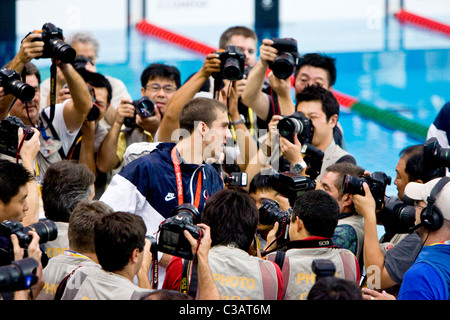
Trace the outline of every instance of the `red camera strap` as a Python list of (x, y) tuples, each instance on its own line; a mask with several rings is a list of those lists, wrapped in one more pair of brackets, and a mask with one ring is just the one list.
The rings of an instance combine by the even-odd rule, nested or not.
[[(183, 187), (182, 180), (181, 170), (179, 161), (176, 152), (176, 147), (174, 147), (171, 152), (171, 156), (173, 163), (175, 172), (177, 188), (178, 198), (178, 203), (179, 205), (184, 203)], [(197, 187), (195, 196), (194, 205), (197, 209), (199, 207), (201, 191), (202, 187), (202, 174), (201, 169), (198, 175)]]

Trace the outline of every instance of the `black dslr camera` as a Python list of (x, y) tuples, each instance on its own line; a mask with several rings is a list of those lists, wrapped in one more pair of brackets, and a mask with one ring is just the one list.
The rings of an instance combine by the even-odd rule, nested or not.
[(258, 210), (259, 212), (259, 223), (266, 225), (273, 225), (276, 221), (279, 224), (276, 236), (277, 241), (277, 245), (281, 246), (290, 241), (289, 236), (289, 227), (292, 210), (291, 208), (286, 211), (282, 211), (277, 202), (269, 199), (264, 199), (261, 206)]
[(287, 139), (293, 143), (294, 134), (297, 134), (298, 139), (301, 144), (311, 143), (314, 130), (311, 120), (305, 116), (302, 112), (298, 111), (293, 113), (292, 115), (283, 117), (278, 123), (277, 128), (281, 136), (285, 137)]
[(269, 67), (273, 72), (276, 77), (280, 79), (286, 79), (290, 77), (293, 73), (298, 63), (300, 55), (299, 55), (297, 47), (297, 41), (292, 38), (273, 38), (273, 43), (272, 47), (278, 50), (278, 55), (273, 62), (269, 62)]
[(387, 176), (384, 172), (373, 172), (370, 176), (358, 177), (354, 177), (346, 174), (343, 181), (343, 193), (357, 194), (364, 196), (365, 194), (363, 184), (365, 182), (367, 183), (374, 199), (376, 203), (376, 209), (379, 210), (381, 209), (384, 203), (384, 199), (385, 195), (386, 187), (391, 184), (391, 177)]
[(424, 166), (425, 170), (433, 170), (442, 168), (447, 167), (445, 168), (450, 168), (450, 149), (441, 147), (439, 143), (435, 137), (434, 137), (427, 140), (424, 144), (423, 156), (424, 160)]
[(221, 69), (220, 73), (214, 73), (213, 76), (215, 78), (221, 78), (231, 80), (238, 80), (242, 79), (245, 71), (245, 56), (242, 52), (238, 50), (236, 46), (229, 45), (226, 50), (221, 49), (215, 52), (219, 55), (219, 59), (221, 60)]
[(36, 275), (36, 270), (39, 265), (37, 261), (33, 258), (25, 258), (19, 261), (15, 261), (8, 265), (0, 267), (0, 292), (7, 292), (28, 289), (37, 282), (38, 278)]
[(183, 230), (187, 230), (196, 239), (203, 237), (203, 230), (194, 224), (199, 222), (200, 218), (200, 214), (196, 207), (189, 203), (185, 203), (177, 206), (173, 209), (171, 218), (167, 219), (164, 223), (160, 225), (159, 230), (160, 234), (158, 244), (158, 251), (166, 253), (189, 260), (193, 260), (193, 256), (190, 243), (183, 234)]
[(34, 133), (35, 132), (26, 126), (25, 126), (21, 119), (14, 116), (10, 116), (0, 122), (0, 153), (13, 157), (17, 157), (18, 147), (18, 128), (22, 126), (25, 140), (30, 140)]
[[(20, 247), (27, 249), (33, 238), (27, 232), (34, 229), (40, 238), (39, 242), (40, 244), (55, 240), (58, 234), (58, 230), (56, 225), (52, 220), (42, 219), (37, 223), (24, 227), (20, 222), (12, 220), (5, 220), (0, 225), (0, 265), (5, 265), (14, 260), (14, 256), (13, 245), (10, 238), (12, 234), (16, 235), (18, 239)], [(44, 257), (45, 253), (43, 253), (43, 263), (48, 257)]]
[(412, 228), (415, 224), (415, 210), (414, 206), (405, 204), (396, 197), (386, 197), (383, 209), (377, 213), (377, 222), (381, 223), (385, 228), (386, 234), (391, 234), (408, 233), (410, 228)]
[(333, 277), (335, 276), (336, 268), (333, 262), (329, 259), (314, 259), (312, 263), (311, 267), (316, 276), (316, 281), (321, 278), (328, 277)]
[(63, 61), (65, 63), (73, 63), (76, 56), (76, 52), (70, 45), (63, 41), (63, 33), (62, 29), (57, 27), (51, 23), (46, 23), (42, 26), (42, 30), (34, 31), (36, 33), (41, 33), (42, 35), (41, 39), (33, 40), (38, 42), (39, 40), (44, 42), (44, 50), (43, 55), (39, 58), (52, 58)]
[(125, 118), (124, 122), (125, 126), (130, 128), (139, 127), (136, 122), (136, 114), (138, 114), (142, 117), (145, 118), (153, 116), (155, 113), (155, 103), (149, 98), (145, 96), (141, 98), (141, 99), (133, 101), (132, 103), (135, 108), (135, 114), (133, 118)]
[(7, 69), (5, 68), (0, 70), (0, 87), (4, 88), (5, 95), (11, 94), (20, 99), (23, 103), (30, 101), (34, 98), (35, 94), (35, 89), (28, 84), (21, 81), (21, 78), (18, 72), (12, 69)]
[(291, 207), (293, 207), (296, 200), (300, 195), (307, 191), (316, 189), (316, 184), (315, 180), (297, 173), (287, 172), (282, 172), (280, 173), (276, 172), (268, 177), (268, 185), (278, 192), (284, 196), (288, 198)]

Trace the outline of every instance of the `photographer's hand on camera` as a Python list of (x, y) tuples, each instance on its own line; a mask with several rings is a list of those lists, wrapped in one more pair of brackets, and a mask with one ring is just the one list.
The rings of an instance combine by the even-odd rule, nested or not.
[[(24, 140), (21, 147), (19, 151), (20, 156), (22, 160), (22, 164), (26, 169), (32, 173), (34, 173), (33, 162), (40, 149), (40, 138), (39, 140), (40, 132), (38, 129), (31, 127), (30, 129), (34, 132), (33, 136), (28, 140)], [(19, 144), (24, 137), (23, 128), (18, 128), (18, 138)]]
[(184, 235), (191, 245), (192, 251), (197, 257), (198, 286), (198, 300), (220, 300), (221, 297), (215, 282), (212, 275), (209, 265), (208, 258), (209, 251), (211, 248), (212, 239), (211, 241), (210, 227), (208, 225), (201, 223), (197, 224), (203, 231), (203, 235), (198, 240), (193, 237), (187, 230), (184, 230)]
[(266, 240), (267, 240), (267, 244), (265, 248), (264, 247), (264, 251), (268, 251), (276, 249), (278, 247), (277, 240), (276, 242), (277, 237), (276, 235), (278, 231), (279, 223), (277, 222), (275, 222), (272, 229), (268, 232)]
[(141, 117), (138, 113), (136, 116), (136, 123), (143, 129), (151, 133), (153, 137), (154, 137), (160, 125), (162, 117), (158, 107), (156, 106), (154, 109), (155, 114), (153, 116), (147, 117)]
[[(41, 262), (42, 251), (41, 250), (39, 244), (40, 237), (35, 231), (31, 230), (27, 233), (33, 237), (30, 243), (27, 248), (27, 256), (36, 260), (39, 264), (39, 265), (36, 271), (36, 275), (38, 278), (38, 282), (31, 287), (31, 290), (22, 290), (14, 292), (14, 300), (29, 300), (35, 296), (41, 290), (44, 285), (43, 272), (43, 268)], [(14, 260), (17, 261), (24, 259), (24, 250), (19, 244), (18, 238), (15, 234), (11, 234), (11, 241), (13, 245), (14, 255)], [(33, 291), (33, 295), (29, 294)]]
[(274, 44), (273, 40), (269, 39), (263, 39), (260, 48), (260, 62), (263, 66), (267, 68), (269, 64), (269, 62), (273, 62), (277, 56), (278, 52), (279, 51), (271, 46)]
[(219, 59), (219, 55), (216, 53), (212, 53), (207, 55), (204, 62), (202, 67), (199, 72), (199, 75), (206, 80), (207, 79), (214, 73), (220, 72), (221, 68), (221, 60)]
[(142, 263), (140, 268), (137, 274), (138, 286), (142, 288), (152, 289), (151, 282), (149, 276), (149, 271), (152, 263), (151, 242), (150, 240), (146, 238), (145, 241), (145, 245), (143, 250), (143, 254), (144, 254)]
[(280, 150), (283, 154), (284, 157), (293, 165), (297, 163), (301, 163), (303, 161), (303, 157), (301, 152), (302, 146), (296, 134), (295, 134), (293, 139), (295, 143), (292, 143), (287, 139), (281, 136), (280, 137)]
[(18, 73), (22, 72), (24, 66), (33, 59), (41, 57), (44, 51), (44, 42), (40, 40), (41, 34), (39, 33), (29, 33), (23, 40), (20, 47), (19, 51), (13, 59), (11, 63), (10, 68), (20, 72)]
[(375, 211), (376, 213), (376, 204), (369, 187), (367, 183), (365, 182), (364, 181), (363, 185), (365, 196), (360, 195), (356, 194), (353, 194), (353, 202), (356, 212), (360, 214), (365, 220), (368, 219), (372, 219), (372, 218), (376, 220)]

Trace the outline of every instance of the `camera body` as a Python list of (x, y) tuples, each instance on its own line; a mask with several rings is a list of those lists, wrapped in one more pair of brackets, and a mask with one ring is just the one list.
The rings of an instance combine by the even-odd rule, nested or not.
[(391, 184), (391, 177), (387, 176), (384, 172), (373, 172), (370, 176), (358, 177), (354, 177), (346, 174), (343, 181), (343, 193), (357, 194), (364, 196), (365, 194), (363, 184), (365, 182), (367, 183), (374, 199), (376, 203), (376, 209), (379, 210), (381, 209), (384, 203), (384, 199), (385, 195), (386, 187)]
[[(42, 35), (40, 40), (44, 42), (44, 50), (43, 55), (39, 58), (52, 58), (63, 61), (65, 63), (73, 63), (76, 56), (76, 52), (70, 45), (63, 41), (63, 33), (62, 29), (57, 27), (51, 23), (45, 23), (40, 31), (35, 31), (35, 33), (41, 33)], [(38, 42), (39, 40), (33, 40)]]
[(304, 155), (304, 160), (308, 165), (305, 172), (311, 179), (316, 179), (320, 174), (322, 167), (324, 155), (324, 152), (320, 149), (308, 143), (302, 144), (302, 149), (301, 151)]
[(224, 178), (224, 183), (229, 186), (232, 187), (243, 187), (247, 186), (248, 180), (248, 174), (245, 172), (233, 172)]
[(19, 127), (22, 127), (25, 138), (25, 140), (29, 140), (33, 136), (34, 132), (33, 130), (24, 125), (21, 119), (14, 116), (10, 116), (0, 121), (0, 153), (13, 157), (17, 157), (18, 147), (18, 131)]
[(297, 134), (298, 139), (302, 145), (306, 143), (311, 143), (314, 131), (314, 128), (312, 124), (312, 121), (301, 112), (297, 111), (292, 114), (293, 115), (283, 117), (278, 123), (277, 128), (280, 135), (288, 140), (293, 143), (294, 135)]
[(25, 258), (19, 261), (15, 261), (8, 265), (0, 267), (0, 292), (5, 292), (21, 290), (28, 289), (38, 281), (38, 277), (36, 276), (36, 272), (39, 265), (37, 261), (33, 258)]
[(415, 224), (415, 210), (414, 206), (405, 204), (396, 197), (386, 197), (385, 203), (383, 209), (377, 213), (377, 221), (382, 224), (385, 228), (386, 233), (393, 234), (408, 233), (410, 228), (412, 228)]
[(220, 73), (214, 73), (213, 76), (215, 78), (221, 78), (231, 80), (239, 80), (243, 78), (245, 71), (245, 55), (240, 51), (233, 45), (229, 45), (226, 50), (221, 49), (215, 52), (219, 55), (219, 59), (221, 60), (221, 69)]
[(273, 200), (268, 199), (264, 199), (260, 208), (258, 209), (259, 213), (259, 223), (266, 225), (272, 225), (276, 222), (278, 222), (278, 228), (276, 236), (278, 246), (284, 245), (286, 243), (290, 241), (289, 234), (289, 228), (292, 209), (288, 209), (287, 211), (282, 211), (277, 202)]
[(316, 184), (315, 180), (297, 173), (287, 172), (280, 172), (282, 173), (275, 172), (274, 174), (268, 177), (268, 185), (280, 193), (284, 196), (288, 198), (291, 207), (293, 207), (296, 200), (300, 195), (307, 191), (316, 189)]
[(141, 99), (133, 101), (132, 103), (135, 108), (135, 116), (132, 118), (125, 118), (124, 122), (125, 126), (130, 128), (139, 127), (136, 122), (136, 114), (138, 114), (142, 117), (145, 118), (153, 116), (155, 113), (155, 103), (149, 98), (145, 96), (141, 98)]
[(287, 79), (293, 74), (295, 69), (298, 64), (299, 58), (300, 56), (298, 52), (297, 45), (297, 41), (292, 38), (272, 38), (273, 42), (272, 47), (278, 50), (278, 54), (274, 61), (269, 63), (269, 67), (272, 71), (275, 76), (280, 79)]
[[(56, 224), (51, 220), (43, 219), (36, 223), (25, 227), (20, 222), (12, 220), (4, 220), (0, 225), (0, 265), (4, 265), (14, 260), (13, 245), (10, 238), (12, 234), (16, 235), (21, 248), (27, 249), (33, 238), (28, 233), (28, 231), (33, 230), (38, 234), (40, 238), (39, 242), (40, 244), (55, 240), (58, 234), (58, 230)], [(43, 256), (43, 262), (47, 258)]]
[(193, 256), (190, 243), (183, 234), (184, 230), (186, 230), (196, 239), (203, 237), (203, 230), (195, 224), (200, 221), (200, 214), (197, 208), (191, 204), (185, 203), (174, 208), (172, 212), (172, 216), (159, 226), (159, 230), (160, 234), (158, 244), (158, 251), (166, 253), (189, 260), (193, 260)]
[(423, 166), (425, 170), (429, 170), (431, 175), (437, 170), (444, 168), (450, 168), (450, 148), (445, 148), (441, 147), (436, 137), (429, 138), (424, 144), (423, 157), (423, 162), (424, 160)]
[(315, 273), (316, 277), (316, 281), (321, 278), (328, 277), (334, 277), (336, 272), (336, 268), (333, 262), (329, 259), (314, 259), (312, 263), (312, 271)]
[(18, 72), (12, 69), (4, 68), (0, 70), (0, 87), (4, 88), (5, 95), (11, 94), (20, 99), (23, 103), (30, 101), (34, 98), (35, 94), (35, 89), (28, 84), (21, 81), (21, 78)]

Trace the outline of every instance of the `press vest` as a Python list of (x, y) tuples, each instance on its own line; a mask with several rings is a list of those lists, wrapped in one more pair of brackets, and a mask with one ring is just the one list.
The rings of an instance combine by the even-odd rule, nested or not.
[(100, 266), (86, 256), (72, 251), (66, 251), (65, 253), (58, 256), (50, 260), (47, 266), (43, 270), (43, 276), (45, 283), (43, 288), (39, 294), (36, 298), (36, 300), (53, 300), (55, 296), (57, 288), (66, 275), (70, 273), (79, 266), (92, 266), (100, 268)]
[(338, 225), (348, 224), (349, 225), (353, 227), (357, 235), (357, 249), (356, 256), (358, 260), (358, 261), (362, 261), (362, 256), (364, 241), (364, 224), (362, 216), (355, 214), (351, 215), (351, 216), (341, 219), (338, 220)]
[(61, 300), (138, 300), (154, 290), (149, 289), (144, 289), (137, 286), (125, 277), (109, 272), (97, 267), (89, 267), (83, 266), (76, 270), (67, 282), (65, 290), (62, 296)]
[[(315, 282), (315, 275), (311, 266), (314, 259), (328, 259), (332, 261), (336, 268), (336, 276), (356, 283), (359, 281), (359, 267), (355, 257), (352, 252), (346, 249), (338, 248), (328, 248), (301, 249), (290, 249), (286, 251), (282, 269), (283, 277), (283, 300), (306, 300), (308, 294)], [(267, 255), (267, 259), (275, 262), (276, 252)]]
[(209, 253), (208, 259), (211, 271), (219, 291), (222, 299), (237, 300), (276, 300), (279, 286), (276, 269), (275, 265), (271, 262), (263, 260), (257, 257), (251, 256), (246, 252), (240, 249), (228, 246), (214, 246)]
[(46, 254), (50, 259), (64, 253), (65, 251), (69, 249), (68, 230), (68, 223), (66, 222), (61, 222), (57, 221), (55, 223), (58, 230), (58, 235), (56, 239), (52, 241), (46, 242), (44, 245)]

